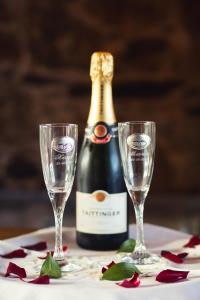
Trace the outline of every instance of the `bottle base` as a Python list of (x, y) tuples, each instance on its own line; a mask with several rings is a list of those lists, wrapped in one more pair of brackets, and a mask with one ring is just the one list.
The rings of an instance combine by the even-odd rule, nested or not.
[(97, 250), (102, 251), (115, 250), (119, 249), (120, 245), (126, 240), (128, 239), (128, 232), (117, 234), (107, 234), (105, 235), (89, 234), (76, 231), (76, 240), (78, 245), (82, 248), (89, 250)]

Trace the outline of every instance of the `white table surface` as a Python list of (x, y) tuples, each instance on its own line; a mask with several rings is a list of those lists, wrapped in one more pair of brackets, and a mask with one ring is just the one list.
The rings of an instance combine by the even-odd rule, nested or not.
[[(95, 269), (81, 271), (74, 274), (70, 274), (61, 279), (51, 279), (50, 285), (37, 285), (25, 283), (17, 279), (7, 278), (0, 276), (0, 300), (56, 300), (116, 300), (120, 299), (125, 300), (171, 300), (200, 300), (200, 246), (195, 249), (189, 250), (191, 259), (188, 259), (186, 263), (179, 265), (166, 262), (166, 268), (176, 268), (190, 271), (188, 279), (177, 283), (163, 284), (155, 281), (155, 276), (141, 278), (141, 285), (137, 288), (127, 289), (116, 285), (115, 282), (107, 281), (99, 280), (100, 270)], [(191, 236), (184, 233), (155, 225), (145, 224), (145, 238), (147, 247), (155, 253), (160, 253), (160, 250), (165, 250), (178, 251)], [(51, 248), (54, 241), (54, 228), (44, 229), (28, 234), (5, 240), (0, 242), (0, 253), (7, 252), (15, 249), (22, 245), (35, 243), (42, 240), (46, 240)], [(81, 255), (88, 261), (96, 261), (96, 258), (105, 257), (105, 260), (111, 261), (116, 252), (101, 252), (79, 249), (75, 242), (75, 232), (74, 228), (64, 228), (63, 232), (64, 242), (68, 244), (69, 250), (67, 254), (70, 260), (74, 256)], [(0, 273), (4, 273), (10, 260), (27, 269), (30, 277), (34, 275), (34, 264), (39, 253), (33, 252), (25, 258), (21, 259), (6, 259), (0, 258)], [(130, 226), (130, 237), (135, 237), (135, 226)], [(158, 270), (153, 270), (155, 274)]]

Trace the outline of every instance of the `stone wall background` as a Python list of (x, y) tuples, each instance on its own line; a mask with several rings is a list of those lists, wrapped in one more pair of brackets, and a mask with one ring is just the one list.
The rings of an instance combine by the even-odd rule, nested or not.
[(79, 123), (80, 143), (82, 138), (90, 103), (90, 86), (89, 71), (90, 55), (97, 50), (108, 50), (115, 56), (115, 75), (113, 84), (116, 113), (119, 121), (128, 120), (153, 120), (157, 122), (157, 148), (155, 169), (151, 191), (152, 195), (169, 193), (190, 194), (200, 194), (200, 161), (199, 157), (200, 141), (199, 137), (200, 117), (200, 40), (199, 36), (200, 18), (200, 2), (193, 0), (123, 0), (92, 1), (86, 0), (0, 0), (0, 110), (1, 130), (0, 153), (0, 194), (2, 201), (2, 207), (15, 202), (15, 207), (20, 206), (14, 199), (24, 199), (23, 193), (29, 193), (30, 200), (44, 198), (37, 196), (44, 188), (40, 162), (38, 139), (38, 124), (49, 122), (75, 122)]

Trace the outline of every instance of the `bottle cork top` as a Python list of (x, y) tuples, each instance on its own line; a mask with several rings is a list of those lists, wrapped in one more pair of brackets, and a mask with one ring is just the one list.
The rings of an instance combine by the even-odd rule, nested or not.
[(94, 52), (91, 57), (90, 74), (91, 80), (93, 81), (97, 79), (98, 78), (103, 81), (107, 80), (110, 81), (112, 80), (113, 76), (113, 65), (114, 65), (113, 61), (113, 57), (111, 53), (107, 52)]

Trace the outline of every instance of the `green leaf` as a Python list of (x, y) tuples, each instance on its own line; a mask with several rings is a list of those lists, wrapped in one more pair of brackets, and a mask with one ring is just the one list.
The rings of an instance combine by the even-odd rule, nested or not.
[(116, 281), (121, 280), (123, 279), (132, 277), (133, 273), (136, 272), (139, 274), (141, 274), (141, 273), (136, 266), (132, 263), (121, 262), (119, 263), (114, 265), (103, 273), (102, 279), (105, 280)]
[(133, 239), (129, 239), (125, 241), (121, 244), (121, 245), (117, 252), (119, 253), (120, 252), (128, 252), (130, 253), (134, 251), (136, 245), (136, 241)]
[(59, 265), (54, 259), (51, 255), (52, 254), (48, 254), (48, 255), (43, 264), (40, 272), (40, 276), (44, 275), (48, 275), (51, 278), (60, 278), (61, 276), (61, 270)]

